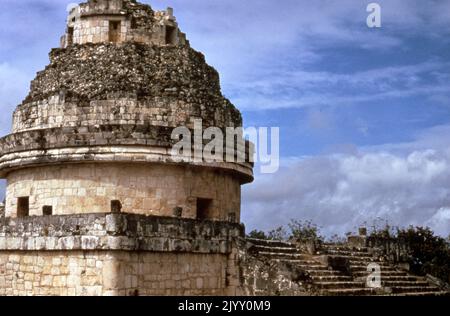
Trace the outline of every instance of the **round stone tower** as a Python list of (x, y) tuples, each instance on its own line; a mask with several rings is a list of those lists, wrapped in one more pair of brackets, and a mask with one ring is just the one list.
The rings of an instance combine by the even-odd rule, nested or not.
[(202, 120), (203, 129), (210, 127), (226, 128), (243, 126), (240, 113), (221, 93), (218, 73), (206, 64), (204, 56), (190, 47), (185, 35), (179, 29), (171, 9), (159, 13), (133, 0), (91, 0), (76, 7), (70, 12), (65, 34), (61, 39), (61, 47), (50, 52), (50, 64), (32, 81), (30, 93), (13, 113), (13, 133), (0, 140), (0, 177), (7, 179), (5, 217), (16, 217), (116, 212), (240, 222), (240, 186), (253, 180), (252, 163), (227, 161), (177, 161), (170, 152), (177, 140), (172, 137), (173, 128), (183, 126), (193, 130), (195, 120)]

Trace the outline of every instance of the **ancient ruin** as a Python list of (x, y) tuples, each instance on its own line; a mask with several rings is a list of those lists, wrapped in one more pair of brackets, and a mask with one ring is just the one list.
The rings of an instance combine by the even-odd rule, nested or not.
[(190, 47), (185, 35), (181, 32), (171, 9), (159, 13), (133, 0), (91, 0), (71, 10), (60, 48), (51, 50), (49, 65), (33, 80), (29, 94), (13, 114), (13, 132), (0, 140), (0, 176), (7, 180), (5, 215), (0, 228), (0, 294), (67, 295), (235, 294), (236, 266), (231, 257), (233, 236), (244, 236), (240, 221), (240, 186), (253, 180), (252, 164), (232, 162), (202, 163), (175, 162), (169, 151), (176, 140), (171, 138), (172, 129), (181, 126), (192, 128), (195, 119), (201, 119), (204, 128), (211, 126), (222, 128), (243, 126), (240, 112), (221, 94), (218, 72), (206, 64), (204, 56)]
[[(14, 112), (12, 133), (0, 139), (0, 177), (7, 180), (6, 203), (0, 206), (0, 295), (308, 295), (449, 294), (445, 287), (430, 280), (410, 275), (397, 264), (402, 259), (392, 255), (392, 250), (401, 248), (372, 241), (362, 236), (351, 237), (346, 245), (319, 244), (301, 241), (286, 242), (248, 239), (240, 219), (241, 186), (253, 180), (253, 165), (249, 160), (250, 144), (238, 149), (247, 159), (243, 162), (176, 162), (170, 151), (176, 141), (171, 137), (173, 129), (180, 126), (193, 128), (195, 119), (201, 119), (204, 127), (241, 127), (243, 122), (240, 113), (221, 93), (218, 73), (206, 63), (203, 55), (191, 48), (185, 34), (181, 32), (171, 9), (159, 12), (134, 0), (90, 0), (72, 9), (59, 48), (50, 52), (50, 64), (32, 80), (30, 93)], [(368, 286), (369, 266), (374, 263), (381, 267), (382, 283), (376, 288)]]

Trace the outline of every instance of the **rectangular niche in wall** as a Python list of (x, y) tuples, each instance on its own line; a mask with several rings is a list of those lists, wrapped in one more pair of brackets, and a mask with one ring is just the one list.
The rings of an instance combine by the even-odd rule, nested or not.
[(212, 199), (197, 198), (197, 219), (202, 220), (211, 219), (213, 218), (212, 209), (213, 202)]
[(29, 216), (29, 197), (19, 197), (17, 203), (17, 217), (25, 217)]
[(166, 36), (165, 40), (166, 44), (169, 44), (174, 45), (176, 40), (176, 28), (171, 26), (166, 26)]
[(73, 27), (69, 27), (68, 30), (67, 46), (69, 46), (73, 44), (73, 43), (74, 28)]
[(49, 216), (53, 215), (52, 206), (43, 206), (43, 215), (45, 216)]
[(111, 42), (115, 43), (119, 42), (120, 36), (121, 26), (121, 22), (119, 21), (110, 21), (109, 24), (109, 42)]

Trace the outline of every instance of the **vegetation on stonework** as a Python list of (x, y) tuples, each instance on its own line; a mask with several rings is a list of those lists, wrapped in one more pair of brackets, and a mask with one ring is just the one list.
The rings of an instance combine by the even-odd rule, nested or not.
[(385, 239), (390, 239), (405, 244), (409, 249), (409, 259), (410, 271), (415, 274), (423, 276), (429, 274), (450, 283), (450, 237), (446, 239), (436, 235), (429, 227), (411, 226), (404, 228), (393, 226), (386, 221), (382, 224), (383, 220), (377, 219), (371, 227), (369, 237)]
[(370, 237), (389, 238), (405, 244), (410, 249), (409, 259), (410, 271), (415, 274), (420, 275), (424, 275), (429, 274), (450, 283), (450, 247), (448, 242), (445, 238), (438, 236), (428, 227), (412, 226), (405, 228), (394, 228), (387, 225), (385, 228), (371, 232)]
[[(406, 228), (402, 228), (390, 225), (387, 221), (378, 219), (371, 225), (364, 223), (364, 227), (369, 226), (368, 233), (368, 237), (372, 238), (389, 239), (394, 242), (398, 242), (407, 246), (410, 250), (408, 262), (412, 273), (423, 276), (428, 274), (450, 283), (450, 235), (446, 238), (438, 236), (428, 227), (412, 226)], [(309, 240), (313, 239), (322, 241), (325, 239), (320, 233), (320, 227), (310, 221), (305, 221), (292, 219), (287, 226), (280, 226), (266, 233), (260, 230), (254, 230), (249, 233), (247, 237), (260, 239), (285, 241), (292, 240)], [(334, 235), (330, 238), (326, 238), (328, 242), (337, 243), (344, 243), (347, 239), (338, 235)]]
[(256, 230), (253, 230), (249, 233), (247, 235), (248, 238), (250, 238), (266, 240), (268, 239), (266, 233), (264, 231), (258, 230), (254, 229)]
[(277, 240), (281, 241), (294, 240), (321, 240), (325, 239), (320, 235), (320, 227), (308, 220), (304, 221), (301, 220), (291, 219), (287, 226), (280, 226), (266, 233), (264, 231), (256, 230), (251, 231), (248, 235), (249, 238), (253, 238), (269, 240)]
[(290, 230), (290, 239), (299, 240), (324, 240), (324, 237), (320, 235), (320, 227), (308, 220), (305, 221), (292, 219), (288, 226)]

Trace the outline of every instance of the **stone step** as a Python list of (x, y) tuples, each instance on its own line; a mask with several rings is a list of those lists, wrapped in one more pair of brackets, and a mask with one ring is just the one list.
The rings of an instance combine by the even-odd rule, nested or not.
[[(367, 264), (356, 263), (352, 264), (351, 262), (350, 267), (353, 272), (357, 272), (364, 271), (368, 273), (371, 273), (371, 271), (367, 271), (367, 269), (368, 265), (372, 262), (368, 262)], [(380, 270), (381, 272), (386, 271), (397, 271), (391, 265), (384, 263), (378, 265), (380, 265)]]
[(383, 261), (376, 261), (372, 259), (374, 258), (365, 257), (361, 257), (343, 256), (333, 255), (329, 255), (329, 257), (333, 258), (337, 258), (348, 259), (351, 264), (358, 265), (367, 265), (370, 263), (375, 263), (381, 266), (392, 266), (388, 263)]
[(351, 263), (359, 264), (357, 263), (366, 263), (364, 264), (372, 263), (383, 264), (383, 262), (381, 261), (376, 261), (371, 257), (363, 257), (345, 256), (333, 256), (335, 257), (344, 258), (348, 259)]
[(346, 246), (334, 245), (324, 244), (323, 247), (325, 250), (330, 251), (346, 251), (350, 252), (367, 253), (369, 249), (370, 248), (364, 247), (359, 248)]
[[(381, 276), (384, 277), (400, 277), (407, 276), (407, 273), (403, 271), (400, 271), (392, 269), (382, 269), (381, 272)], [(360, 270), (358, 271), (353, 271), (352, 274), (356, 277), (364, 277), (368, 276), (371, 272), (367, 272), (366, 270)]]
[(301, 260), (307, 258), (307, 255), (296, 253), (286, 253), (270, 252), (262, 251), (258, 253), (260, 254), (258, 255), (263, 256), (273, 259), (294, 259)]
[(333, 270), (309, 270), (307, 271), (312, 277), (319, 276), (346, 276), (346, 275), (339, 271)]
[(427, 285), (429, 286), (401, 286), (391, 287), (392, 291), (393, 294), (412, 293), (419, 293), (436, 292), (440, 292), (440, 289), (436, 287)]
[(450, 298), (450, 291), (434, 291), (430, 292), (408, 292), (397, 294), (392, 294), (395, 296), (449, 296)]
[(351, 281), (353, 280), (350, 276), (340, 275), (311, 275), (311, 279), (312, 278), (314, 282), (330, 282), (347, 281)]
[(314, 282), (314, 285), (322, 289), (344, 289), (357, 288), (361, 288), (365, 286), (365, 282), (351, 281), (342, 281), (328, 282), (324, 282), (318, 281), (320, 282)]
[(351, 251), (333, 250), (328, 249), (326, 252), (326, 253), (331, 255), (348, 256), (354, 257), (371, 258), (373, 257), (370, 253), (366, 252)]
[(282, 253), (296, 253), (299, 251), (294, 247), (276, 247), (260, 245), (254, 245), (251, 249), (251, 250), (259, 252), (263, 252)]
[(383, 286), (388, 287), (404, 287), (411, 286), (428, 287), (429, 285), (430, 284), (426, 281), (416, 281), (418, 280), (410, 281), (386, 281), (382, 280), (381, 282)]
[(301, 265), (305, 266), (310, 265), (317, 265), (319, 264), (317, 261), (309, 259), (287, 259), (283, 258), (281, 259), (272, 259), (275, 261), (284, 262), (288, 263)]
[(390, 275), (386, 276), (387, 275), (381, 275), (381, 280), (384, 281), (424, 281), (422, 278), (413, 276), (406, 275), (394, 276)]
[(295, 249), (295, 245), (291, 243), (283, 241), (273, 240), (267, 240), (250, 238), (246, 238), (247, 241), (255, 245), (267, 246), (272, 247), (278, 247), (289, 248), (294, 247)]
[(353, 288), (349, 289), (330, 289), (323, 291), (323, 294), (331, 296), (359, 296), (369, 295), (373, 295), (377, 294), (375, 289), (367, 288)]
[(298, 268), (299, 267), (309, 272), (314, 271), (327, 271), (336, 272), (338, 271), (330, 270), (326, 266), (318, 264), (313, 265), (307, 264), (298, 264)]

